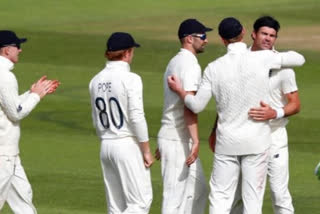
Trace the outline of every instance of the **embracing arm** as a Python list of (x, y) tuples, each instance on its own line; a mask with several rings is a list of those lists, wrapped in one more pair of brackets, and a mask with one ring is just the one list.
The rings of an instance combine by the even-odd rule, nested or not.
[(182, 85), (180, 81), (175, 75), (171, 76), (169, 76), (167, 80), (169, 85), (170, 89), (179, 95), (181, 99), (183, 99), (186, 106), (193, 112), (197, 114), (198, 113), (202, 111), (206, 106), (210, 100), (212, 95), (211, 88), (211, 82), (209, 77), (209, 73), (210, 71), (206, 69), (199, 89), (195, 95), (188, 94), (182, 87)]
[(285, 94), (286, 97), (288, 102), (283, 108), (275, 109), (272, 108), (267, 104), (263, 102), (260, 103), (261, 106), (257, 108), (251, 108), (249, 112), (249, 116), (253, 119), (258, 121), (262, 121), (266, 120), (279, 118), (284, 117), (288, 117), (292, 115), (297, 114), (300, 110), (300, 101), (298, 93), (298, 91), (297, 91)]
[(294, 51), (290, 51), (286, 52), (282, 52), (278, 54), (281, 56), (281, 66), (282, 68), (286, 67), (290, 67), (301, 66), (305, 63), (305, 58), (300, 54)]

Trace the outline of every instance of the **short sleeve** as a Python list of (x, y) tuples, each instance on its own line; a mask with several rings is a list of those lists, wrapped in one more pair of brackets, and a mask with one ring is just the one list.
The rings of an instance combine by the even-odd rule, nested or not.
[(183, 69), (181, 77), (180, 77), (185, 91), (197, 91), (199, 87), (201, 80), (201, 69), (199, 65), (195, 64), (196, 65), (190, 66), (187, 65), (183, 66)]
[(298, 90), (298, 88), (296, 83), (295, 72), (291, 69), (284, 69), (279, 72), (281, 72), (282, 80), (281, 86), (282, 88), (282, 92), (285, 94), (287, 94)]

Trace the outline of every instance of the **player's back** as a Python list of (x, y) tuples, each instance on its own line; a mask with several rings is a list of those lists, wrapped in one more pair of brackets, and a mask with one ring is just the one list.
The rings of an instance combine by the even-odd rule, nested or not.
[(130, 72), (130, 67), (128, 63), (121, 61), (110, 61), (105, 68), (92, 79), (89, 86), (91, 98), (92, 112), (92, 116), (98, 136), (102, 139), (113, 139), (134, 136), (131, 126), (132, 120), (130, 112), (131, 111), (130, 106), (133, 106), (132, 101), (132, 94), (138, 90), (142, 90), (141, 78), (136, 74)]
[[(266, 51), (261, 51), (251, 52), (247, 51), (244, 43), (237, 43), (227, 46), (232, 48), (225, 55), (207, 66), (212, 70), (211, 74), (213, 93), (215, 97), (217, 105), (217, 110), (219, 115), (217, 135), (217, 141), (224, 142), (224, 144), (217, 144), (216, 150), (220, 153), (237, 154), (237, 155), (255, 153), (261, 152), (268, 148), (270, 141), (270, 128), (266, 122), (257, 122), (250, 119), (248, 115), (250, 108), (260, 106), (260, 101), (268, 102), (269, 86), (269, 69), (276, 63), (272, 61), (271, 53)], [(233, 53), (233, 47), (235, 50)]]

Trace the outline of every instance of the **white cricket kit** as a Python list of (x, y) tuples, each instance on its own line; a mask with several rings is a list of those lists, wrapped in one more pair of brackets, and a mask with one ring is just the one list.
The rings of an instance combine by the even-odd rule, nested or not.
[[(288, 68), (286, 69), (276, 70), (272, 70), (269, 82), (270, 88), (270, 103), (271, 107), (276, 108), (282, 108), (287, 104), (287, 100), (285, 95), (290, 93), (293, 92), (298, 91), (298, 88), (296, 83), (295, 74), (293, 70)], [(279, 128), (285, 128), (289, 120), (285, 117), (281, 118), (272, 120), (269, 122), (271, 127), (272, 131), (274, 131)], [(274, 150), (282, 148), (287, 146), (287, 141), (277, 144), (271, 143), (271, 149)]]
[(213, 170), (210, 183), (211, 190), (210, 197), (210, 213), (218, 213), (220, 214), (229, 213), (230, 211), (240, 172), (242, 173), (242, 193), (244, 205), (244, 213), (260, 214), (261, 212), (264, 189), (265, 178), (267, 170), (268, 152), (271, 140), (271, 132), (270, 127), (267, 122), (258, 122), (251, 120), (248, 116), (249, 109), (253, 106), (260, 106), (260, 101), (264, 101), (268, 103), (269, 83), (269, 69), (278, 69), (284, 66), (298, 66), (304, 64), (304, 57), (295, 52), (277, 53), (270, 51), (261, 51), (251, 52), (247, 50), (246, 44), (239, 42), (228, 45), (228, 53), (209, 64), (205, 70), (202, 82), (196, 96), (188, 95), (185, 98), (185, 103), (190, 109), (196, 113), (202, 111), (213, 95), (216, 102), (219, 118), (217, 128), (217, 137), (215, 158)]
[(89, 87), (91, 99), (93, 123), (101, 140), (101, 149), (100, 156), (107, 196), (108, 214), (125, 214), (129, 213), (144, 214), (148, 213), (152, 202), (152, 190), (150, 174), (150, 170), (145, 168), (143, 157), (138, 144), (140, 142), (147, 142), (149, 139), (147, 126), (144, 114), (143, 105), (142, 83), (141, 79), (137, 74), (130, 72), (130, 68), (129, 64), (123, 61), (109, 61), (104, 69), (95, 76), (91, 81)]
[[(280, 214), (284, 213), (289, 214), (294, 214), (294, 209), (292, 203), (292, 198), (288, 189), (289, 177), (288, 142), (287, 132), (285, 127), (288, 122), (288, 119), (284, 117), (284, 118), (275, 119), (270, 121), (271, 129), (272, 130), (271, 135), (272, 138), (270, 150), (270, 159), (268, 165), (268, 176), (270, 184), (271, 194), (273, 203), (273, 207), (275, 214)], [(295, 77), (295, 72), (291, 69), (284, 69), (280, 70), (272, 70), (269, 84), (270, 86), (270, 104), (272, 108), (283, 108), (287, 103), (286, 97), (285, 95), (298, 90)]]
[(20, 128), (19, 121), (28, 115), (41, 99), (37, 94), (28, 91), (19, 96), (18, 93), (18, 84), (14, 74), (10, 71), (13, 69), (14, 65), (11, 61), (4, 57), (0, 56), (0, 137), (0, 211), (6, 201), (7, 201), (12, 210), (17, 214), (34, 214), (36, 211), (32, 203), (32, 190), (21, 163), (19, 156), (19, 148)]
[(186, 91), (197, 91), (201, 80), (201, 68), (195, 55), (188, 50), (182, 48), (175, 57), (172, 58), (167, 67), (163, 78), (164, 96), (164, 104), (160, 130), (158, 134), (158, 145), (161, 155), (161, 166), (163, 181), (163, 191), (162, 214), (200, 214), (204, 212), (207, 198), (207, 188), (206, 183), (199, 157), (189, 168), (185, 162), (191, 150), (192, 141), (184, 120), (184, 102), (173, 92), (169, 89), (166, 78), (170, 75), (177, 75), (181, 80), (183, 87)]
[(164, 104), (160, 130), (157, 137), (173, 140), (189, 140), (190, 136), (185, 124), (184, 115), (184, 103), (179, 96), (170, 89), (167, 83), (168, 76), (172, 75), (176, 75), (180, 79), (183, 86), (184, 90), (189, 91), (197, 91), (199, 87), (201, 80), (201, 68), (196, 57), (193, 53), (188, 50), (181, 48), (177, 55), (173, 58), (172, 58), (167, 67), (165, 73), (163, 77), (164, 99)]
[[(294, 213), (294, 209), (292, 205), (292, 199), (288, 187), (289, 176), (288, 161), (288, 141), (286, 129), (285, 127), (288, 122), (287, 118), (283, 117), (283, 118), (276, 119), (269, 121), (271, 128), (271, 135), (270, 158), (268, 164), (268, 173), (274, 210), (275, 214)], [(270, 89), (269, 94), (270, 95), (269, 102), (272, 108), (283, 108), (287, 103), (285, 95), (298, 90), (295, 78), (295, 72), (291, 69), (287, 68), (287, 69), (274, 70), (270, 71), (269, 85)], [(238, 214), (242, 213), (242, 209), (241, 196), (241, 191), (237, 191), (234, 206), (231, 213), (234, 214)]]

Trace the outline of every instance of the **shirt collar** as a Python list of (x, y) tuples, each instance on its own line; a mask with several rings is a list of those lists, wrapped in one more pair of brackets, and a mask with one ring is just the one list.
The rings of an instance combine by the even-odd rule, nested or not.
[(5, 68), (6, 69), (10, 70), (11, 71), (14, 67), (14, 63), (12, 62), (8, 59), (2, 56), (0, 56), (0, 66)]
[(233, 52), (246, 52), (247, 50), (247, 45), (245, 43), (241, 42), (236, 42), (234, 43), (230, 43), (227, 47), (227, 51), (228, 53)]
[(128, 70), (130, 70), (130, 66), (127, 62), (119, 60), (120, 61), (107, 61), (106, 64), (106, 68), (122, 67)]

